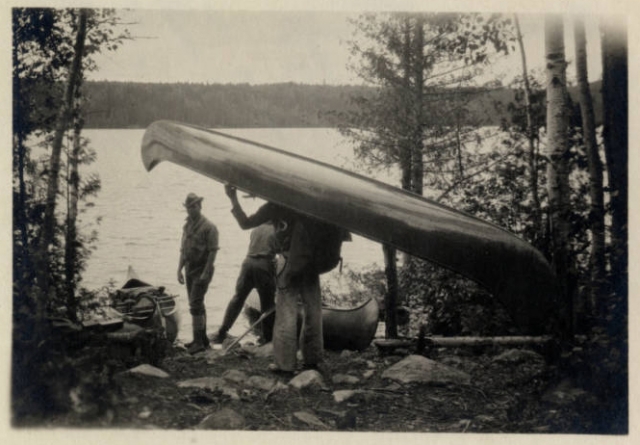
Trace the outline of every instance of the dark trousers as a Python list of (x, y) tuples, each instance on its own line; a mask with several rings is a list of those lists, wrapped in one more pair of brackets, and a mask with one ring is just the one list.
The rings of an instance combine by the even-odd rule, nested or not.
[[(232, 327), (241, 311), (250, 292), (255, 288), (259, 295), (262, 314), (275, 306), (275, 264), (273, 260), (268, 258), (260, 258), (246, 257), (242, 264), (240, 273), (237, 280), (235, 292), (226, 309), (222, 325), (220, 330), (225, 333)], [(264, 339), (268, 342), (272, 340), (273, 327), (276, 314), (272, 314), (262, 321), (262, 331)]]
[(204, 302), (205, 295), (208, 289), (210, 282), (200, 282), (199, 279), (204, 268), (200, 267), (201, 268), (187, 269), (186, 272), (186, 285), (189, 302), (189, 308), (191, 316), (205, 316), (206, 312)]

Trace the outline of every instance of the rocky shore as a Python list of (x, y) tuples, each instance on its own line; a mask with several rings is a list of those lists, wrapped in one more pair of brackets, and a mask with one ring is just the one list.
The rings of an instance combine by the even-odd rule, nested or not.
[(267, 369), (272, 360), (272, 346), (247, 343), (224, 354), (221, 349), (211, 349), (193, 356), (189, 355), (181, 344), (174, 344), (163, 359), (156, 364), (142, 363), (111, 374), (97, 391), (95, 381), (77, 388), (73, 397), (73, 407), (68, 413), (46, 419), (45, 426), (154, 429), (312, 431), (461, 432), (583, 433), (602, 431), (612, 420), (602, 416), (603, 404), (588, 389), (579, 387), (577, 379), (569, 376), (555, 365), (550, 364), (536, 351), (519, 348), (439, 348), (426, 357), (405, 349), (384, 352), (372, 345), (364, 351), (327, 352), (319, 370), (302, 371), (288, 378), (273, 374)]

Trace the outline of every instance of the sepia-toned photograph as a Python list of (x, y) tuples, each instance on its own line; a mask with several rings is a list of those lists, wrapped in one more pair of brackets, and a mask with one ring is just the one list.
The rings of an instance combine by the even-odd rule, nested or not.
[(11, 194), (5, 206), (11, 235), (11, 297), (5, 296), (7, 360), (7, 428), (13, 435), (34, 430), (200, 432), (253, 433), (243, 440), (262, 443), (265, 432), (336, 433), (335, 440), (359, 438), (346, 433), (409, 433), (419, 443), (449, 433), (543, 440), (568, 436), (630, 439), (629, 287), (629, 122), (630, 33), (639, 22), (630, 2), (572, 2), (569, 8), (475, 2), (265, 2), (246, 1), (221, 5), (217, 2), (13, 3), (2, 9), (10, 35), (11, 84), (6, 103), (11, 102)]

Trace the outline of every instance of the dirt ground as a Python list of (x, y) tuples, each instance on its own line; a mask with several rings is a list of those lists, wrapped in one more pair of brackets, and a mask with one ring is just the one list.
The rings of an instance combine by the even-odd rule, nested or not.
[[(411, 352), (402, 349), (392, 355), (380, 353), (374, 345), (361, 352), (325, 352), (325, 360), (320, 369), (326, 383), (326, 388), (313, 387), (299, 390), (291, 387), (280, 391), (268, 391), (230, 381), (228, 386), (237, 390), (237, 401), (218, 390), (177, 386), (180, 381), (202, 377), (221, 377), (229, 370), (242, 370), (246, 375), (276, 379), (285, 384), (290, 379), (272, 374), (267, 368), (272, 359), (250, 354), (240, 347), (214, 360), (207, 360), (206, 354), (191, 356), (182, 347), (173, 345), (156, 365), (170, 375), (166, 379), (116, 370), (99, 388), (75, 396), (74, 409), (43, 419), (23, 418), (18, 427), (32, 426), (86, 428), (90, 427), (179, 430), (197, 428), (204, 418), (225, 408), (232, 410), (243, 418), (241, 430), (302, 431), (419, 432), (591, 433), (606, 430), (608, 420), (602, 414), (603, 405), (587, 391), (570, 391), (550, 396), (554, 388), (571, 387), (572, 383), (559, 369), (542, 359), (508, 363), (494, 360), (504, 349), (493, 347), (431, 350), (430, 358), (471, 375), (471, 384), (437, 386), (422, 384), (402, 384), (382, 378), (383, 371)], [(334, 392), (340, 390), (359, 390), (355, 396), (343, 402), (335, 401)], [(337, 381), (335, 375), (349, 375), (358, 378), (359, 382)], [(313, 422), (300, 415), (301, 411), (313, 417)]]

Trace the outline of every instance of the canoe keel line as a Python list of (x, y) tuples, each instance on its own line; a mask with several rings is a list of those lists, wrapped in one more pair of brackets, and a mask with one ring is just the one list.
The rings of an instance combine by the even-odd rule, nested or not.
[(200, 127), (168, 121), (156, 121), (148, 127), (142, 140), (142, 160), (148, 172), (162, 161), (169, 161), (223, 183), (229, 183), (244, 191), (319, 219), (331, 222), (361, 236), (396, 247), (400, 250), (450, 269), (479, 283), (500, 300), (524, 333), (533, 334), (546, 333), (557, 310), (557, 287), (555, 277), (548, 263), (539, 251), (517, 236), (495, 225), (447, 207), (426, 198), (339, 168), (262, 144)]

